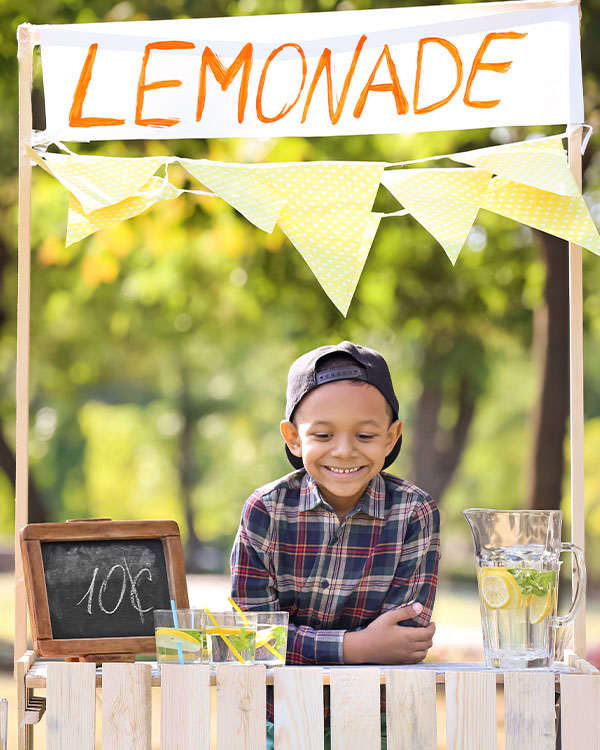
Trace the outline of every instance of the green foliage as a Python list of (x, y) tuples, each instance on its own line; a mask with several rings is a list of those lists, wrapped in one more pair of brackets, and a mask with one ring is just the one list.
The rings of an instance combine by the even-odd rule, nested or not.
[[(454, 419), (452, 400), (465, 373), (478, 403), (473, 432), (458, 474), (443, 503), (448, 526), (463, 524), (458, 511), (468, 505), (521, 506), (529, 448), (528, 418), (534, 399), (536, 372), (531, 360), (532, 314), (542, 300), (544, 276), (531, 230), (483, 210), (454, 269), (434, 239), (410, 217), (383, 219), (346, 320), (337, 312), (298, 253), (277, 228), (271, 236), (258, 231), (221, 200), (191, 195), (158, 205), (136, 218), (109, 228), (65, 249), (67, 192), (47, 174), (35, 168), (32, 197), (31, 466), (52, 520), (99, 514), (120, 518), (175, 517), (187, 537), (188, 521), (201, 541), (231, 540), (244, 499), (254, 488), (288, 471), (278, 427), (285, 399), (285, 377), (291, 360), (309, 348), (348, 337), (387, 353), (405, 422), (406, 446), (393, 469), (408, 474), (411, 426), (422, 383), (441, 383), (448, 403), (441, 417), (450, 425)], [(334, 10), (338, 8), (396, 7), (398, 2), (314, 0), (216, 0), (201, 5), (185, 0), (110, 3), (106, 0), (5, 0), (0, 6), (0, 82), (4, 103), (0, 116), (4, 137), (0, 143), (0, 238), (9, 260), (1, 269), (0, 352), (0, 417), (8, 440), (12, 438), (15, 382), (17, 97), (16, 30), (18, 23), (65, 23)], [(499, 130), (256, 141), (226, 140), (79, 144), (76, 151), (108, 155), (165, 153), (230, 161), (286, 161), (328, 159), (408, 160), (522, 138), (531, 132), (550, 134), (560, 128)], [(588, 112), (592, 120), (598, 113), (597, 58), (598, 14), (584, 6), (584, 61)], [(600, 338), (600, 266), (596, 258), (585, 257), (585, 309), (589, 351), (596, 352)], [(592, 362), (586, 375), (590, 438), (597, 447), (595, 425), (600, 413), (600, 380)], [(12, 487), (0, 476), (0, 526), (8, 533), (12, 522)], [(591, 158), (585, 175), (590, 189), (600, 185), (600, 162)], [(39, 60), (36, 66), (34, 104), (37, 127), (42, 122)], [(592, 493), (590, 534), (600, 534), (600, 503)], [(380, 187), (375, 210), (396, 211), (399, 205)], [(188, 185), (186, 174), (174, 168), (170, 176), (179, 184)]]

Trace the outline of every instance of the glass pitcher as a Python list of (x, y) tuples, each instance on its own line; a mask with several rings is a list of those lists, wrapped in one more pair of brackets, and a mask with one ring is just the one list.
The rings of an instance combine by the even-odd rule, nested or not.
[[(561, 542), (562, 512), (557, 510), (509, 511), (472, 508), (463, 511), (473, 536), (477, 566), (477, 574), (486, 666), (495, 668), (518, 669), (549, 667), (553, 665), (556, 628), (566, 626), (573, 621), (577, 613), (586, 582), (586, 576), (583, 552), (576, 545)], [(575, 566), (573, 599), (569, 612), (561, 617), (556, 615), (560, 557), (562, 551), (570, 551), (573, 555)]]

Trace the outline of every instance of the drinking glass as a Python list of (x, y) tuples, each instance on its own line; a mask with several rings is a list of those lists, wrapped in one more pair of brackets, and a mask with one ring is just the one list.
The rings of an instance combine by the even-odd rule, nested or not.
[(263, 663), (268, 667), (281, 666), (285, 664), (288, 632), (289, 615), (287, 611), (273, 611), (271, 612), (257, 612), (257, 628), (255, 662)]
[(173, 610), (154, 610), (155, 635), (157, 659), (157, 663), (184, 664), (197, 664), (203, 662), (206, 651), (205, 620), (204, 609), (176, 609), (176, 619)]
[(257, 615), (249, 612), (241, 614), (235, 612), (225, 611), (206, 613), (206, 628), (208, 659), (211, 665), (227, 663), (232, 664), (250, 664), (254, 662), (256, 645)]

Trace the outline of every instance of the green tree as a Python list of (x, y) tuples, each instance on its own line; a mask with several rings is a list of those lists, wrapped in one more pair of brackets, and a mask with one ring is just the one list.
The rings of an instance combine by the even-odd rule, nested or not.
[[(190, 196), (165, 203), (128, 222), (114, 226), (65, 249), (66, 193), (50, 176), (35, 169), (32, 294), (32, 499), (32, 520), (105, 513), (105, 507), (140, 517), (157, 517), (164, 511), (180, 519), (187, 540), (189, 568), (202, 564), (202, 543), (231, 535), (237, 526), (242, 499), (256, 486), (287, 470), (276, 426), (283, 406), (286, 369), (295, 356), (324, 342), (350, 338), (384, 350), (389, 357), (407, 424), (407, 443), (396, 469), (454, 506), (486, 486), (486, 474), (459, 476), (466, 449), (469, 467), (478, 448), (469, 440), (470, 430), (482, 435), (481, 415), (494, 415), (497, 435), (511, 436), (495, 459), (499, 480), (493, 498), (515, 505), (515, 497), (501, 492), (523, 469), (522, 457), (527, 451), (524, 404), (506, 405), (517, 427), (492, 408), (497, 386), (496, 373), (504, 360), (526, 364), (532, 342), (532, 315), (552, 293), (544, 284), (547, 253), (540, 258), (531, 230), (483, 211), (454, 270), (433, 238), (409, 217), (383, 219), (347, 318), (343, 319), (327, 299), (310, 271), (278, 229), (271, 236), (256, 230), (219, 199)], [(191, 17), (199, 11), (189, 0), (123, 3), (52, 0), (44, 5), (8, 0), (0, 7), (0, 81), (5, 101), (0, 171), (5, 189), (0, 207), (0, 284), (2, 288), (0, 361), (5, 395), (0, 401), (0, 459), (8, 477), (15, 460), (10, 447), (14, 390), (16, 131), (16, 27), (19, 22), (52, 23)], [(338, 138), (288, 138), (272, 142), (190, 141), (78, 144), (76, 151), (109, 155), (167, 153), (224, 160), (291, 161), (333, 159), (402, 161), (523, 138), (530, 129)], [(249, 0), (245, 3), (211, 2), (202, 15), (334, 10), (335, 1)], [(557, 409), (551, 424), (538, 432), (539, 453), (547, 455), (544, 441), (552, 434), (563, 444), (565, 411)], [(584, 25), (584, 60), (592, 56), (597, 27)], [(35, 125), (43, 126), (38, 62), (34, 97)], [(596, 116), (596, 61), (585, 83)], [(377, 210), (397, 210), (397, 205), (382, 187), (376, 203)], [(586, 258), (586, 283), (592, 288), (599, 272)], [(397, 3), (360, 1), (353, 7), (396, 7)], [(599, 181), (593, 158), (585, 175), (592, 185)], [(598, 296), (588, 291), (587, 314), (593, 317)], [(556, 339), (554, 322), (545, 330), (549, 342)], [(561, 476), (553, 476), (552, 485), (560, 496)], [(184, 185), (188, 177), (174, 170), (173, 178)], [(597, 399), (590, 414), (600, 411)]]

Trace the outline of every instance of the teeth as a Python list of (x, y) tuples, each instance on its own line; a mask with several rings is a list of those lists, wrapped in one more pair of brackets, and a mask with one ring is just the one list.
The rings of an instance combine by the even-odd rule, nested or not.
[(349, 469), (341, 469), (332, 467), (328, 467), (330, 471), (331, 471), (335, 473), (346, 474), (353, 473), (357, 472), (360, 468), (361, 467), (357, 467)]

